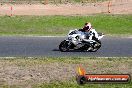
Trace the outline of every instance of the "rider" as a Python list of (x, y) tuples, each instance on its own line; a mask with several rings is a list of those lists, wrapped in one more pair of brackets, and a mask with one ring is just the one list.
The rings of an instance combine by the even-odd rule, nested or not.
[[(92, 26), (90, 22), (87, 22), (87, 23), (86, 22), (84, 26), (83, 29), (79, 29), (79, 31), (83, 32), (86, 35), (86, 39), (92, 40), (94, 38), (94, 40), (98, 41), (98, 33), (95, 31), (95, 29), (92, 28)], [(92, 35), (94, 35), (92, 36)], [(93, 37), (93, 36), (95, 36)]]
[[(89, 42), (89, 40), (95, 40), (99, 46), (100, 44), (100, 42), (98, 38), (99, 38), (98, 33), (94, 30), (96, 29), (93, 29), (91, 24), (92, 23), (89, 22), (85, 23), (84, 27), (82, 28), (84, 29), (79, 29), (79, 31), (83, 32), (85, 35), (86, 36), (83, 40), (87, 42)], [(88, 51), (94, 48), (93, 46), (93, 48), (91, 47), (87, 49), (89, 50)]]

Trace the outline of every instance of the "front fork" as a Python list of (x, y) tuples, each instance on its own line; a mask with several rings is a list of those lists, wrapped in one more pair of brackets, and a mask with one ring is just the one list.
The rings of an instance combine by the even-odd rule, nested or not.
[(67, 48), (69, 49), (73, 49), (75, 45), (70, 41), (68, 40), (66, 40), (68, 43), (67, 42), (68, 46)]
[(71, 42), (68, 42), (68, 47), (70, 50), (71, 46)]

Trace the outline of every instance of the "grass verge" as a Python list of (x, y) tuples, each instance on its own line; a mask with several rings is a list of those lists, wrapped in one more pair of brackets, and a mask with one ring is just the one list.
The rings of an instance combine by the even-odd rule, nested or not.
[(81, 64), (88, 74), (128, 74), (132, 75), (132, 58), (98, 58), (78, 57), (62, 57), (58, 58), (44, 57), (30, 58), (26, 57), (19, 58), (15, 57), (17, 58), (0, 58), (0, 88), (2, 87), (3, 88), (66, 88), (70, 87), (71, 88), (78, 88), (82, 87), (87, 88), (87, 87), (94, 88), (128, 88), (132, 86), (132, 83), (124, 84), (87, 84), (83, 86), (78, 85), (76, 82), (75, 78), (77, 74), (77, 70), (79, 65)]
[(92, 23), (93, 27), (99, 32), (102, 32), (106, 34), (115, 35), (125, 34), (126, 35), (131, 35), (132, 33), (132, 15), (93, 15), (89, 16), (15, 16), (11, 17), (7, 16), (0, 16), (0, 35), (44, 35), (65, 35), (67, 34), (69, 30), (74, 29), (78, 29), (83, 27), (84, 23), (88, 21)]
[(79, 85), (75, 83), (77, 82), (56, 82), (54, 83), (46, 84), (36, 85), (32, 87), (35, 88), (131, 88), (132, 87), (132, 83), (124, 84), (91, 84)]

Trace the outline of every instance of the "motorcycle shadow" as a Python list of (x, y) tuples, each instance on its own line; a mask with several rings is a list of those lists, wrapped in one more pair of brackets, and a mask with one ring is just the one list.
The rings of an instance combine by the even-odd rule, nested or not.
[[(64, 51), (67, 52), (92, 52), (94, 51), (90, 51), (78, 50), (70, 50), (68, 51)], [(51, 51), (60, 51), (61, 52), (59, 49), (54, 49)]]

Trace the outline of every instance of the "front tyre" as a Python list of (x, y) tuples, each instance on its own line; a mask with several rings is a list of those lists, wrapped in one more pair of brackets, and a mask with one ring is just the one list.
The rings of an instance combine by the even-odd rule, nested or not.
[(59, 50), (62, 52), (70, 51), (69, 50), (68, 45), (68, 41), (65, 40), (61, 42), (59, 46)]

